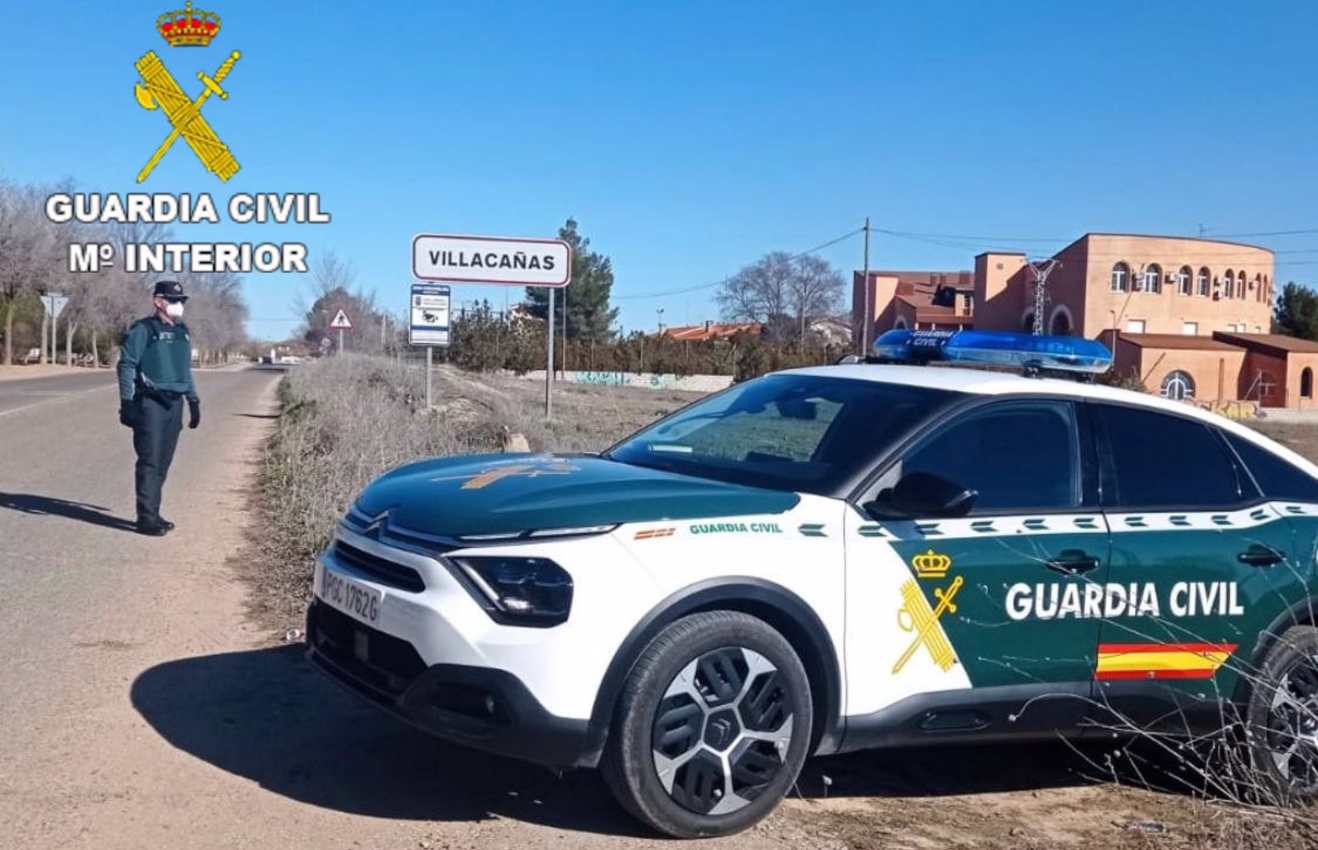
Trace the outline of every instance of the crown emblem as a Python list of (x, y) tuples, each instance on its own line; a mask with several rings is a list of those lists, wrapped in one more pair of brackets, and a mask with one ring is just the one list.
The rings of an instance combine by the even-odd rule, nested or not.
[(159, 17), (156, 24), (158, 30), (164, 39), (173, 47), (188, 46), (208, 46), (220, 30), (221, 22), (218, 14), (193, 9), (191, 0), (187, 1), (184, 9), (167, 12)]
[(926, 553), (916, 555), (911, 562), (920, 578), (931, 579), (940, 579), (946, 576), (952, 564), (952, 560), (949, 556), (935, 552), (930, 548)]

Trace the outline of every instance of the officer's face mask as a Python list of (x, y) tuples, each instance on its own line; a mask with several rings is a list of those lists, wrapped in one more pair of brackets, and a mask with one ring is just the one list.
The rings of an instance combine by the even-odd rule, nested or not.
[(168, 302), (166, 306), (166, 314), (172, 318), (176, 319), (181, 318), (184, 314), (184, 304), (181, 302)]

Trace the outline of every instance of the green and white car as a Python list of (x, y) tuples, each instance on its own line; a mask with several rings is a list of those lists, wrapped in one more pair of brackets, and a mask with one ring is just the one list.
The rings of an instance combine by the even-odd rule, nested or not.
[(554, 766), (599, 767), (623, 807), (660, 832), (687, 837), (735, 833), (765, 816), (791, 787), (807, 756), (874, 748), (1087, 736), (1147, 728), (1195, 733), (1244, 718), (1253, 762), (1281, 793), (1307, 797), (1318, 791), (1318, 637), (1315, 624), (1318, 467), (1246, 427), (1186, 405), (1095, 384), (955, 368), (859, 363), (775, 373), (701, 400), (597, 455), (492, 455), (425, 460), (388, 472), (363, 490), (318, 564), (307, 629), (310, 658), (326, 673), (424, 730), (466, 745)]

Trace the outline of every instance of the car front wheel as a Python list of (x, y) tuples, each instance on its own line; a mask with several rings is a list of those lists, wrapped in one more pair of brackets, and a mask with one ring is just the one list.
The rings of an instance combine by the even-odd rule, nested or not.
[(633, 815), (662, 833), (682, 838), (724, 835), (746, 829), (767, 815), (792, 786), (807, 756), (813, 719), (810, 687), (804, 668), (787, 640), (764, 621), (739, 612), (717, 611), (689, 615), (670, 624), (648, 646), (632, 670), (620, 698), (603, 763), (604, 776), (617, 800)]

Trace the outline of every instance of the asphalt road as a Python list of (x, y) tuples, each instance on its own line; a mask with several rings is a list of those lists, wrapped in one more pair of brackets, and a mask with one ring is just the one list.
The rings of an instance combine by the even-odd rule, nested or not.
[[(33, 408), (42, 406), (51, 401), (87, 393), (115, 383), (115, 373), (111, 370), (88, 370), (67, 374), (35, 378), (0, 381), (0, 417), (6, 417)], [(4, 434), (4, 428), (0, 424), (0, 434)]]

